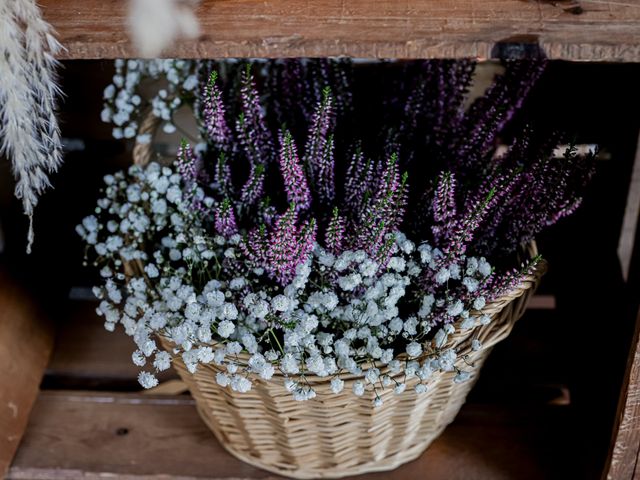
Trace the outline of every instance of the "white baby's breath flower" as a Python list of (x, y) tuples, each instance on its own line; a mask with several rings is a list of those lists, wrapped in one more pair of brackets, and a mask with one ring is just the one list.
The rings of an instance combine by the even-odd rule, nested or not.
[(417, 357), (421, 355), (422, 353), (422, 347), (419, 343), (415, 342), (411, 342), (413, 343), (408, 344), (406, 348), (406, 350), (407, 354), (411, 357)]
[(231, 378), (226, 374), (222, 372), (218, 372), (216, 375), (216, 380), (217, 384), (223, 387), (227, 387), (231, 382)]
[(140, 384), (143, 388), (148, 389), (152, 388), (158, 385), (158, 380), (154, 375), (150, 373), (145, 371), (141, 371), (138, 376), (138, 380)]
[(344, 381), (338, 377), (334, 377), (331, 381), (331, 390), (334, 394), (338, 394), (339, 393), (343, 390), (344, 386)]
[(165, 351), (160, 351), (156, 353), (153, 365), (158, 371), (162, 371), (167, 370), (170, 366), (171, 358), (169, 353)]
[(356, 396), (361, 396), (364, 394), (365, 390), (365, 386), (363, 382), (358, 380), (356, 381), (355, 381), (352, 388), (353, 392)]
[(290, 305), (290, 302), (288, 298), (284, 295), (278, 295), (272, 299), (271, 304), (272, 308), (276, 311), (283, 312), (287, 311)]
[(223, 338), (228, 338), (235, 330), (235, 325), (231, 322), (227, 320), (222, 320), (219, 324), (217, 328), (217, 333)]

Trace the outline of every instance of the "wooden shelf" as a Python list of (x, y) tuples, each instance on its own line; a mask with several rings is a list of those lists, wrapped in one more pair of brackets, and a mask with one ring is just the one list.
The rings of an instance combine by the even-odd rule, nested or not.
[[(173, 396), (77, 391), (44, 391), (36, 402), (22, 443), (8, 475), (7, 479), (62, 478), (153, 478), (272, 479), (281, 478), (240, 462), (225, 451), (198, 416), (193, 400), (187, 395)], [(419, 459), (392, 472), (364, 476), (357, 478), (412, 480), (428, 478), (434, 480), (489, 480), (557, 478), (562, 473), (576, 472), (575, 465), (579, 458), (571, 456), (572, 443), (559, 432), (571, 430), (566, 427), (566, 407), (546, 407), (537, 411), (530, 408), (517, 410), (486, 406), (466, 405), (456, 420)]]
[[(198, 13), (203, 33), (198, 40), (180, 43), (163, 54), (167, 57), (200, 58), (233, 57), (295, 57), (342, 56), (373, 58), (438, 58), (516, 56), (535, 54), (539, 47), (548, 58), (584, 61), (640, 61), (640, 0), (617, 2), (602, 0), (580, 1), (464, 0), (202, 0)], [(67, 50), (60, 59), (127, 58), (136, 56), (127, 38), (126, 29), (127, 0), (40, 0), (46, 19), (54, 26)]]

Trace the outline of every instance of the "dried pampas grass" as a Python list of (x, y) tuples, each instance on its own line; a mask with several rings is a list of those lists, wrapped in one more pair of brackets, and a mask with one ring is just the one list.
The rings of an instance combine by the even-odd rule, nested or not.
[(179, 38), (196, 38), (199, 33), (199, 25), (193, 9), (198, 2), (194, 0), (130, 0), (129, 23), (132, 39), (139, 54), (143, 57), (149, 58), (158, 57), (164, 49), (168, 47)]
[(33, 240), (33, 214), (39, 197), (50, 184), (47, 176), (58, 169), (62, 161), (62, 151), (59, 128), (56, 117), (57, 98), (61, 94), (56, 82), (56, 69), (58, 65), (54, 55), (62, 48), (53, 35), (52, 27), (43, 20), (39, 9), (33, 0), (2, 0), (0, 7), (0, 153), (8, 156), (12, 162), (12, 170), (16, 180), (15, 195), (22, 200), (24, 212), (30, 218), (27, 250), (29, 254)]

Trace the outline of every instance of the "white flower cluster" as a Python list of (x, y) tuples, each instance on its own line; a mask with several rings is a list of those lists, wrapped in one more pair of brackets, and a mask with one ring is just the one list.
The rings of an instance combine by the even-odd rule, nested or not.
[[(140, 112), (150, 104), (153, 114), (163, 121), (163, 131), (170, 133), (175, 132), (176, 128), (173, 122), (173, 114), (186, 100), (194, 96), (198, 81), (195, 71), (196, 62), (189, 60), (157, 59), (153, 60), (125, 60), (119, 59), (114, 62), (115, 66), (115, 74), (110, 84), (103, 90), (104, 105), (101, 115), (102, 122), (114, 124), (112, 134), (115, 139), (132, 138), (137, 136), (139, 125)], [(143, 98), (140, 88), (141, 84), (144, 80), (164, 81), (164, 85), (158, 90), (150, 100)], [(141, 135), (136, 140), (141, 143), (150, 142), (150, 137)]]
[[(295, 278), (284, 288), (271, 281), (262, 269), (249, 267), (242, 259), (241, 235), (226, 238), (206, 234), (206, 219), (212, 216), (196, 211), (183, 199), (181, 177), (168, 168), (152, 164), (144, 170), (134, 166), (128, 172), (106, 177), (105, 198), (99, 200), (95, 216), (86, 217), (77, 230), (97, 255), (96, 264), (105, 283), (93, 290), (101, 301), (98, 311), (110, 331), (119, 322), (138, 345), (132, 359), (135, 364), (152, 370), (141, 372), (139, 380), (146, 389), (158, 383), (153, 372), (167, 369), (172, 357), (156, 345), (156, 335), (162, 335), (175, 344), (174, 355), (180, 355), (189, 371), (195, 372), (200, 363), (218, 365), (217, 383), (241, 393), (250, 390), (255, 379), (271, 380), (275, 374), (298, 401), (314, 398), (313, 377), (330, 378), (331, 390), (337, 394), (346, 387), (344, 375), (359, 377), (349, 383), (349, 387), (357, 397), (372, 391), (373, 406), (381, 406), (380, 390), (390, 388), (401, 395), (410, 379), (416, 393), (425, 393), (434, 372), (456, 372), (455, 382), (465, 381), (470, 375), (449, 340), (450, 335), (492, 321), (489, 316), (480, 314), (485, 304), (481, 286), (493, 271), (485, 259), (470, 257), (457, 264), (442, 268), (443, 252), (424, 243), (417, 246), (399, 231), (395, 236), (391, 257), (386, 265), (379, 265), (363, 251), (346, 251), (337, 256), (316, 245), (306, 262), (297, 266)], [(214, 201), (198, 192), (204, 205), (214, 207)], [(474, 350), (483, 348), (477, 338), (471, 343)], [(431, 285), (423, 285), (424, 278), (435, 278)]]

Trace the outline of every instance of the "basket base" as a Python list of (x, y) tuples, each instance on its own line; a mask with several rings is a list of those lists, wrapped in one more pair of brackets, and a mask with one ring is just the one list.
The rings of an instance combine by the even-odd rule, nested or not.
[[(336, 479), (369, 473), (384, 472), (393, 470), (420, 457), (432, 443), (423, 444), (379, 460), (365, 463), (347, 468), (343, 467), (325, 468), (320, 471), (301, 470), (285, 466), (279, 468), (267, 463), (262, 462), (259, 458), (251, 456), (234, 449), (230, 443), (217, 435), (217, 430), (210, 425), (214, 423), (209, 413), (196, 402), (198, 413), (210, 429), (223, 448), (229, 453), (241, 461), (255, 467), (278, 475), (300, 480), (313, 479)], [(435, 440), (448, 425), (444, 425), (434, 436)]]

